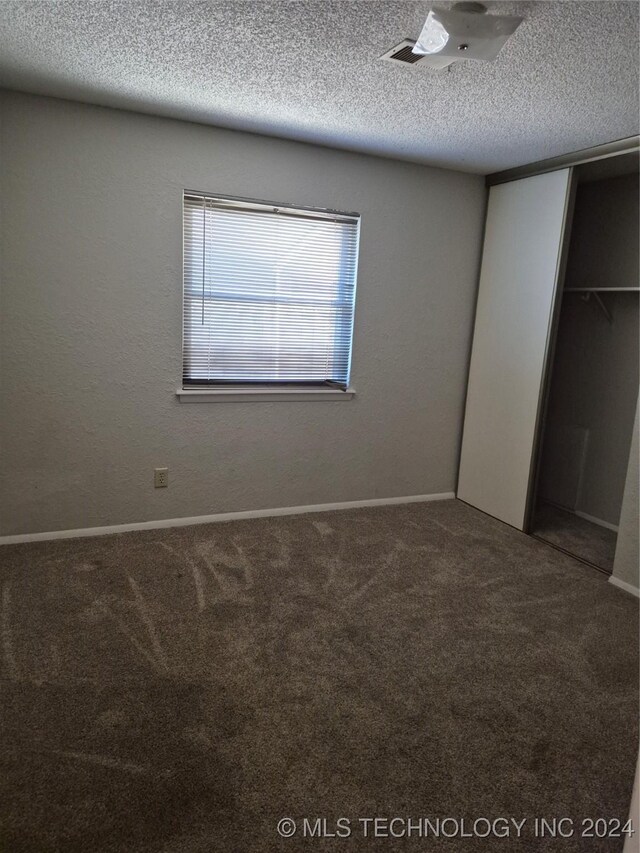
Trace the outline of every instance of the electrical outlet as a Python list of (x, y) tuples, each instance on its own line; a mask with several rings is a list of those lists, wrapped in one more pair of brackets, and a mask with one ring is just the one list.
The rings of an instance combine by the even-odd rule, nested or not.
[(154, 484), (155, 488), (161, 488), (168, 487), (168, 468), (156, 468), (154, 471)]

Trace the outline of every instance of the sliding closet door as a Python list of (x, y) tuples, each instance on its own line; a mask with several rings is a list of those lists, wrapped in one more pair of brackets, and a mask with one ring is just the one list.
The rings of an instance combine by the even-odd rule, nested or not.
[(492, 187), (490, 192), (467, 396), (458, 487), (458, 498), (520, 529), (524, 529), (535, 453), (537, 424), (542, 410), (542, 395), (548, 351), (550, 345), (566, 223), (570, 219), (572, 170), (565, 169)]

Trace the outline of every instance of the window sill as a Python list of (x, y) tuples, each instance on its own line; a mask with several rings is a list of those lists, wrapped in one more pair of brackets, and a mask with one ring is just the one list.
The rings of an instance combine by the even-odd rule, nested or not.
[(287, 402), (300, 401), (327, 401), (350, 400), (356, 393), (351, 387), (344, 391), (328, 388), (309, 388), (287, 389), (273, 388), (265, 389), (231, 388), (199, 389), (191, 388), (189, 389), (178, 389), (176, 394), (181, 403), (253, 402), (260, 402), (283, 401)]

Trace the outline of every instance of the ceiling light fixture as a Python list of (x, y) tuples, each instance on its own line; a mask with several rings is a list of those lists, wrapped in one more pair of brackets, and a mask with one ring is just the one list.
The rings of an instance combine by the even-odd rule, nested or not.
[(417, 43), (412, 50), (413, 53), (425, 55), (439, 53), (444, 49), (449, 39), (449, 34), (440, 20), (435, 16), (433, 11), (430, 11)]
[(486, 15), (486, 8), (483, 4), (474, 2), (459, 2), (450, 9), (433, 7), (428, 16), (418, 39), (412, 49), (412, 53), (424, 57), (427, 61), (433, 58), (433, 67), (441, 68), (459, 60), (493, 61), (505, 43), (522, 21), (521, 17), (501, 15)]

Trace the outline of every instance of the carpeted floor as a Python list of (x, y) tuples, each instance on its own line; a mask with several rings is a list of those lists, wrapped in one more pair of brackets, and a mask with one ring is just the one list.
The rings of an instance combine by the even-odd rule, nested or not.
[[(581, 838), (578, 822), (572, 839), (535, 838), (534, 818), (626, 818), (637, 751), (638, 683), (638, 602), (575, 560), (458, 502), (447, 501), (12, 546), (1, 548), (2, 738), (0, 749), (1, 836), (2, 853), (251, 853), (312, 850), (563, 851), (621, 851), (623, 841)], [(427, 837), (364, 838), (360, 818), (395, 818), (466, 819), (466, 829), (446, 824), (452, 839)], [(476, 817), (528, 819), (519, 837), (460, 838)], [(327, 818), (327, 833), (339, 816), (350, 819), (350, 838), (303, 838), (304, 818)], [(279, 839), (275, 824), (286, 815), (298, 821), (296, 837)]]
[(613, 568), (617, 536), (615, 532), (546, 502), (540, 501), (536, 507), (533, 529), (535, 535), (610, 572)]

